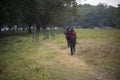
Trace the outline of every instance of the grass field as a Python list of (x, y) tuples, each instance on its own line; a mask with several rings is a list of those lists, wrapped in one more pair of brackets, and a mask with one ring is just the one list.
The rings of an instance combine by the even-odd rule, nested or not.
[(30, 34), (14, 35), (9, 36), (0, 38), (0, 80), (120, 80), (120, 30), (114, 29), (98, 29), (94, 30), (90, 29), (82, 29), (78, 30), (74, 30), (77, 32), (77, 43), (76, 47), (77, 51), (75, 55), (71, 56), (70, 51), (67, 47), (66, 41), (64, 35), (65, 34), (60, 34), (50, 38), (51, 39), (43, 40), (41, 39), (41, 35), (39, 38), (36, 43), (33, 39), (33, 35)]

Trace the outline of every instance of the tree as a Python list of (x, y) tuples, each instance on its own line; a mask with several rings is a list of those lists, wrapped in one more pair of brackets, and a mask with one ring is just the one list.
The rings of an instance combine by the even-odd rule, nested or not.
[(68, 15), (70, 8), (69, 7), (73, 8), (76, 2), (75, 0), (42, 0), (37, 2), (40, 4), (39, 7), (40, 9), (38, 10), (41, 10), (39, 14), (41, 15), (39, 15), (39, 19), (41, 23), (41, 25), (42, 25), (45, 30), (47, 26), (51, 24), (55, 24), (58, 23), (59, 25), (58, 19), (59, 21), (61, 16), (62, 18), (66, 17)]
[[(79, 5), (77, 6), (80, 17), (75, 18), (76, 20), (73, 21), (73, 22), (75, 25), (77, 21), (77, 25), (78, 23), (79, 25), (84, 27), (85, 28), (101, 27), (105, 27), (108, 26), (114, 28), (115, 28), (116, 24), (117, 23), (120, 23), (118, 22), (117, 21), (119, 21), (119, 20), (120, 19), (116, 16), (120, 13), (118, 13), (118, 8), (112, 6), (108, 6), (105, 4), (101, 3), (95, 6), (89, 5), (90, 4)], [(115, 24), (115, 20), (117, 22)], [(78, 18), (80, 18), (80, 19), (76, 19)], [(118, 20), (116, 20), (116, 19), (118, 19)]]
[(14, 25), (20, 23), (21, 23), (22, 19), (21, 5), (21, 0), (13, 0), (9, 1), (7, 0), (3, 0), (1, 1), (0, 2), (0, 17), (1, 21), (0, 19), (0, 25), (6, 25), (10, 28), (9, 31), (13, 26)]
[[(70, 9), (74, 8), (74, 7), (76, 4), (76, 0), (9, 0), (11, 1), (6, 0), (2, 0), (1, 2), (0, 0), (0, 20), (1, 18), (0, 23), (0, 25), (8, 25), (10, 29), (14, 25), (18, 25), (25, 24), (29, 26), (28, 29), (30, 30), (27, 32), (31, 32), (31, 26), (35, 24), (36, 25), (38, 26), (36, 27), (42, 26), (42, 28), (46, 29), (48, 25), (55, 24), (61, 24), (61, 21), (63, 20), (59, 19), (64, 16), (66, 17), (68, 14)], [(61, 20), (60, 22), (60, 23), (56, 20)], [(71, 8), (68, 8), (69, 7)]]
[(120, 4), (118, 4), (117, 14), (116, 25), (117, 23), (117, 28), (120, 28), (120, 14), (119, 16), (120, 12)]

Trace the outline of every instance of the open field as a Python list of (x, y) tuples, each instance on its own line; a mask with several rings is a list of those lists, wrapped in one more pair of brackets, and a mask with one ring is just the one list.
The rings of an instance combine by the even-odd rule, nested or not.
[(75, 55), (71, 56), (70, 55), (70, 51), (67, 47), (66, 41), (63, 34), (56, 35), (56, 36), (46, 40), (42, 40), (40, 36), (36, 43), (33, 39), (33, 35), (29, 34), (16, 35), (4, 37), (0, 38), (0, 80), (120, 80), (120, 30), (114, 29), (99, 29), (95, 30), (89, 29), (82, 29), (78, 30), (74, 30), (77, 32), (77, 45), (76, 47), (77, 51)]

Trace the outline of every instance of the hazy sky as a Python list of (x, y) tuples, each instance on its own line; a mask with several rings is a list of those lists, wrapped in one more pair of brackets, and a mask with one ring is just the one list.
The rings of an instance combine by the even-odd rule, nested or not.
[[(81, 4), (83, 4), (87, 3), (93, 5), (97, 5), (99, 3), (105, 3), (109, 5), (116, 6), (117, 8), (117, 4), (120, 4), (120, 0), (81, 0)], [(75, 0), (79, 3), (80, 0)]]

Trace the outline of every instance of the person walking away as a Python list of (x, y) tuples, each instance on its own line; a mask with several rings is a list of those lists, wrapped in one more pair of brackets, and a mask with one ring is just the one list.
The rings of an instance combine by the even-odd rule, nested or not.
[(76, 38), (76, 32), (74, 32), (74, 28), (73, 30), (72, 28), (69, 34), (68, 41), (69, 39), (70, 48), (71, 54), (72, 56), (75, 52), (76, 40), (77, 36)]
[(67, 45), (69, 49), (70, 44), (69, 46), (69, 34), (70, 32), (68, 27), (65, 32), (64, 32), (66, 40), (67, 40)]

